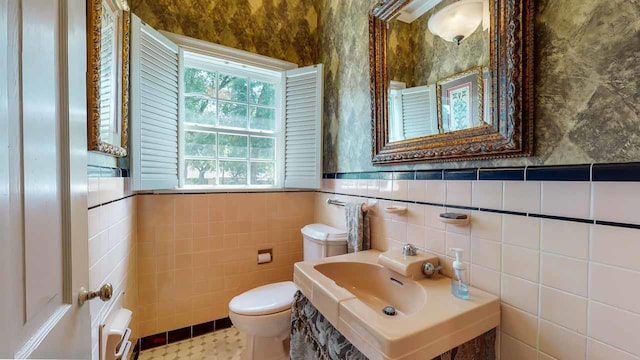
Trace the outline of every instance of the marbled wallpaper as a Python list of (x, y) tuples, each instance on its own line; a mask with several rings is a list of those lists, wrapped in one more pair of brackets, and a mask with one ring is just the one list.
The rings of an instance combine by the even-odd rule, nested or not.
[(305, 65), (321, 62), (325, 65), (324, 132), (324, 172), (346, 172), (396, 169), (557, 164), (640, 161), (640, 96), (638, 85), (640, 74), (640, 2), (636, 0), (536, 0), (536, 110), (535, 156), (526, 158), (468, 162), (433, 163), (396, 166), (372, 166), (371, 161), (371, 130), (368, 53), (368, 12), (379, 0), (131, 0), (132, 11), (153, 27)]
[(391, 81), (405, 82), (407, 88), (419, 85), (414, 85), (416, 79), (415, 78), (417, 56), (418, 38), (413, 26), (398, 20), (391, 22), (388, 32), (388, 48), (387, 52), (388, 70), (388, 76)]
[(317, 26), (319, 2), (315, 0), (140, 0), (130, 0), (132, 12), (154, 28), (192, 37), (231, 47), (236, 48), (303, 65), (314, 65), (318, 57), (318, 44)]
[(320, 10), (319, 33), (319, 61), (325, 64), (324, 172), (349, 172), (379, 170), (507, 166), (518, 165), (640, 161), (640, 96), (638, 85), (640, 74), (640, 2), (624, 0), (600, 1), (594, 0), (536, 0), (536, 47), (535, 156), (526, 158), (442, 163), (427, 163), (397, 166), (372, 166), (371, 161), (371, 133), (368, 50), (368, 11), (379, 1), (375, 0), (323, 0)]
[(410, 87), (435, 84), (439, 80), (443, 79), (477, 66), (485, 66), (489, 64), (489, 31), (482, 31), (482, 26), (478, 27), (476, 31), (457, 45), (432, 34), (428, 28), (428, 21), (432, 15), (457, 0), (445, 0), (410, 24), (395, 20), (391, 22), (389, 29), (388, 67), (390, 79), (405, 82)]

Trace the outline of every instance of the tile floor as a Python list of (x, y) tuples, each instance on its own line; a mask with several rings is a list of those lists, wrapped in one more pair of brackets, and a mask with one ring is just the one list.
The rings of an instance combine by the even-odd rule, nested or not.
[(240, 354), (245, 345), (245, 335), (233, 327), (163, 346), (143, 351), (139, 355), (139, 360), (175, 360), (179, 359), (192, 360), (236, 360), (240, 359)]

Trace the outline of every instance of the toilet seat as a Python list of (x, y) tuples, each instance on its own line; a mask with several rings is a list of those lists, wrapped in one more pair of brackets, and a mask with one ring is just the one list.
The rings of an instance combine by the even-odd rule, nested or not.
[(235, 297), (230, 301), (229, 306), (230, 311), (240, 315), (251, 316), (268, 315), (284, 311), (291, 308), (294, 296), (298, 289), (292, 281), (285, 281), (261, 286), (245, 292)]

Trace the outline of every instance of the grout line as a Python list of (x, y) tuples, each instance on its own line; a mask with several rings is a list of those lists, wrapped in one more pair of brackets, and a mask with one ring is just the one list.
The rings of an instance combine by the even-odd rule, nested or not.
[[(590, 262), (591, 261), (587, 258), (583, 258), (566, 255), (550, 251), (548, 251), (540, 249), (541, 256), (542, 254), (549, 255), (559, 257), (561, 258), (574, 260), (586, 262)], [(525, 247), (527, 249), (531, 249), (526, 247)], [(514, 245), (517, 246), (521, 246), (519, 245)]]
[(540, 221), (538, 225), (538, 254), (538, 284), (537, 288), (538, 292), (538, 308), (537, 321), (538, 325), (536, 339), (536, 350), (540, 351), (541, 328), (542, 316), (542, 295), (541, 297), (542, 289), (542, 245), (542, 239), (544, 231), (543, 226), (543, 221)]
[(567, 291), (568, 290), (559, 289), (555, 287), (548, 285), (544, 284), (540, 284), (541, 288), (547, 288), (561, 293), (569, 296), (579, 298), (582, 300), (588, 300), (588, 297), (580, 295)]
[[(587, 278), (587, 296), (586, 319), (586, 332), (585, 336), (589, 339), (591, 335), (590, 322), (591, 298), (592, 288), (591, 284), (592, 276), (592, 265), (593, 263), (591, 258), (592, 250), (592, 246), (593, 226), (589, 226), (589, 231), (588, 237), (587, 256), (588, 269)], [(587, 340), (585, 350), (587, 359), (590, 359), (589, 353), (590, 345), (590, 341)]]

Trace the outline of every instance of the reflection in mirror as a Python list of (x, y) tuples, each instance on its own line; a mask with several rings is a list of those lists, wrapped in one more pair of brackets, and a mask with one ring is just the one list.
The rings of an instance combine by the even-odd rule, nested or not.
[[(389, 142), (394, 142), (491, 125), (490, 103), (489, 48), (488, 0), (413, 0), (401, 10), (400, 15), (389, 23), (388, 54), (389, 101), (388, 134)], [(461, 17), (465, 19), (460, 22), (455, 21)]]
[(120, 146), (120, 141), (118, 125), (116, 120), (119, 116), (117, 96), (113, 96), (117, 93), (117, 73), (118, 57), (117, 9), (112, 1), (102, 1), (102, 11), (100, 41), (100, 92), (99, 96), (100, 106), (100, 139), (116, 146)]
[(127, 156), (127, 139), (129, 56), (129, 8), (126, 0), (87, 0), (87, 7), (88, 15), (87, 22), (87, 59), (88, 63), (87, 86), (88, 118), (88, 148), (92, 151), (96, 151), (120, 157)]

